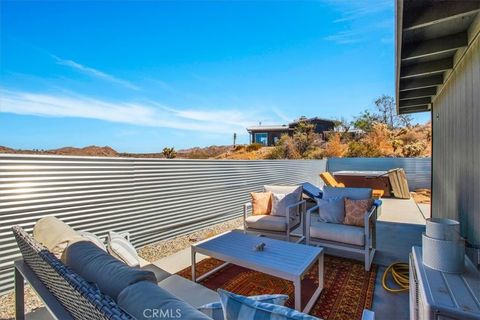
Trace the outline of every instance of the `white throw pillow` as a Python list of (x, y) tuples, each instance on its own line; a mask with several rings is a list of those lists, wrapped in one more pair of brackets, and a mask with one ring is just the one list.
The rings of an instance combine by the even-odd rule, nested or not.
[(319, 221), (321, 222), (342, 224), (344, 220), (345, 214), (344, 197), (335, 197), (333, 198), (321, 199), (317, 199), (317, 203), (319, 207)]
[(107, 249), (104, 243), (99, 237), (94, 234), (90, 232), (84, 231), (79, 231), (80, 235), (95, 244), (104, 251), (105, 251), (106, 253)]
[[(298, 202), (297, 195), (294, 193), (290, 193), (286, 194), (272, 194), (272, 206), (271, 215), (280, 216), (286, 217), (286, 213), (287, 207)], [(294, 213), (298, 209), (292, 208), (290, 214)]]
[(131, 267), (135, 267), (139, 266), (140, 262), (138, 254), (133, 246), (125, 237), (120, 234), (110, 230), (108, 237), (108, 252), (113, 256), (122, 261)]

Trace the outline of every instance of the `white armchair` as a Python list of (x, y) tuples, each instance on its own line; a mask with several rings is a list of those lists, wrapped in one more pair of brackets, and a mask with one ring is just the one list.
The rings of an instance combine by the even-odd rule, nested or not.
[[(364, 220), (364, 227), (342, 224), (321, 222), (314, 213), (318, 212), (319, 206), (318, 205), (311, 208), (306, 212), (305, 223), (306, 245), (316, 245), (324, 247), (352, 252), (360, 253), (364, 255), (365, 270), (369, 271), (373, 260), (376, 249), (376, 223), (381, 201), (376, 200), (371, 208), (365, 213)], [(348, 189), (355, 189), (353, 188), (341, 188), (348, 192)]]
[[(306, 201), (303, 200), (291, 205), (286, 208), (285, 216), (273, 215), (251, 215), (251, 203), (246, 203), (244, 206), (244, 217), (243, 221), (244, 225), (244, 233), (249, 233), (261, 235), (283, 236), (288, 241), (290, 241), (290, 236), (291, 232), (301, 225), (306, 209)], [(297, 242), (301, 242), (305, 239), (303, 231), (302, 236)]]

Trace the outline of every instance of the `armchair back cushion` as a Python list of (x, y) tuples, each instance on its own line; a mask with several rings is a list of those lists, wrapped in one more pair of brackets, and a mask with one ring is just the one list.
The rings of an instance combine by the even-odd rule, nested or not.
[(86, 240), (81, 242), (77, 242), (69, 246), (65, 251), (64, 257), (66, 265), (86, 280), (95, 285), (105, 294), (116, 300), (119, 293), (125, 288), (130, 285), (140, 281), (149, 281), (155, 284), (157, 283), (154, 272), (129, 267), (124, 263), (113, 257), (90, 241)]
[(325, 186), (323, 189), (323, 199), (332, 198), (339, 198), (337, 197), (348, 198), (354, 200), (372, 199), (372, 188), (351, 188), (347, 187), (343, 188), (338, 188)]
[(252, 209), (252, 215), (268, 215), (271, 213), (272, 207), (272, 192), (268, 191), (269, 192), (252, 192), (250, 193), (251, 197)]
[(292, 193), (296, 195), (295, 196), (296, 202), (300, 201), (302, 196), (302, 192), (303, 190), (302, 186), (284, 186), (268, 185), (264, 185), (264, 189), (267, 193), (269, 191), (275, 194), (288, 194)]
[(351, 199), (345, 198), (345, 217), (344, 224), (363, 227), (365, 224), (364, 219), (366, 212), (370, 210), (374, 202), (374, 199), (353, 200)]

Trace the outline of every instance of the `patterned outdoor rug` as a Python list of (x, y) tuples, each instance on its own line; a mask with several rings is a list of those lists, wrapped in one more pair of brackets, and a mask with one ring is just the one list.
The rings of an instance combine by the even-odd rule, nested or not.
[[(364, 308), (371, 308), (373, 298), (377, 266), (373, 264), (370, 272), (364, 271), (364, 266), (362, 262), (326, 255), (324, 261), (324, 288), (318, 300), (309, 314), (328, 320), (351, 320), (360, 319)], [(220, 288), (246, 296), (264, 294), (288, 294), (290, 297), (285, 306), (294, 307), (294, 288), (292, 282), (271, 276), (234, 265), (229, 265), (204, 280), (200, 283), (213, 290)], [(318, 266), (316, 263), (302, 281), (302, 303), (306, 303), (313, 293), (318, 284)], [(197, 275), (201, 275), (223, 263), (222, 261), (212, 258), (208, 258), (197, 263)], [(191, 268), (190, 267), (176, 273), (191, 280)]]

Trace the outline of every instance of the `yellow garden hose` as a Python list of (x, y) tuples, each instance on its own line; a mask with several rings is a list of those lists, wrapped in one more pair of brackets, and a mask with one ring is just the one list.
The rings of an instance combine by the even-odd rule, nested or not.
[[(387, 268), (383, 274), (382, 279), (382, 285), (384, 289), (390, 292), (395, 293), (405, 291), (409, 289), (409, 267), (408, 263), (393, 263)], [(389, 273), (391, 273), (393, 281), (400, 287), (398, 288), (389, 288), (386, 283), (387, 278)]]

